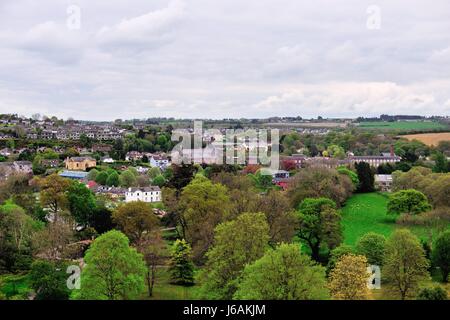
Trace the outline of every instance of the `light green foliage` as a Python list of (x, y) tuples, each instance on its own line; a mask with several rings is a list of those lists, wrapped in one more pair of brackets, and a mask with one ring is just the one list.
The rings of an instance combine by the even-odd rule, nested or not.
[(119, 178), (119, 183), (121, 187), (127, 188), (136, 186), (137, 182), (136, 176), (131, 169), (130, 167), (129, 169), (121, 173), (120, 177)]
[(81, 276), (81, 288), (79, 294), (80, 299), (112, 300), (131, 299), (137, 298), (142, 294), (145, 289), (145, 274), (147, 269), (142, 256), (135, 249), (130, 247), (127, 237), (119, 231), (113, 230), (102, 235), (94, 241), (86, 253), (85, 258), (86, 265), (83, 269)]
[(215, 226), (224, 221), (229, 214), (231, 203), (227, 193), (227, 188), (220, 184), (214, 184), (205, 177), (201, 175), (197, 175), (187, 186), (183, 188), (179, 202), (181, 211), (180, 221), (180, 225), (182, 236), (192, 246), (194, 262), (202, 262), (204, 255), (212, 243)]
[(429, 278), (427, 269), (429, 266), (428, 260), (426, 259), (424, 250), (418, 239), (408, 229), (398, 229), (390, 236), (386, 242), (386, 251), (383, 270), (384, 277), (392, 284), (395, 292), (399, 294), (400, 297), (403, 301), (409, 295), (416, 291), (420, 282)]
[(235, 299), (266, 300), (312, 300), (327, 299), (329, 296), (326, 286), (325, 273), (325, 269), (311, 260), (307, 255), (301, 253), (297, 244), (282, 244), (275, 249), (267, 251), (264, 256), (253, 263), (246, 266), (242, 276), (242, 279), (234, 296)]
[(354, 250), (352, 246), (342, 244), (337, 247), (332, 250), (331, 249), (330, 255), (327, 266), (327, 274), (329, 274), (331, 270), (335, 267), (337, 261), (343, 256), (347, 254), (354, 254)]
[(119, 174), (115, 171), (111, 173), (106, 180), (106, 185), (111, 186), (116, 186), (116, 187), (120, 185), (120, 181)]
[(337, 145), (329, 145), (327, 149), (328, 155), (334, 158), (340, 159), (344, 159), (346, 155), (345, 152), (345, 150), (341, 147)]
[(358, 241), (356, 245), (356, 253), (362, 255), (366, 257), (369, 264), (373, 265), (382, 266), (385, 252), (385, 244), (386, 238), (382, 235), (373, 232), (369, 232), (361, 237)]
[(218, 225), (215, 230), (214, 244), (207, 254), (207, 263), (203, 275), (203, 285), (202, 290), (205, 296), (214, 299), (231, 299), (237, 288), (241, 274), (246, 264), (248, 264), (262, 257), (268, 245), (269, 235), (269, 228), (264, 213), (243, 213), (234, 220)]
[(431, 206), (428, 202), (427, 198), (422, 192), (412, 189), (403, 190), (393, 193), (390, 197), (388, 204), (388, 213), (395, 214), (400, 214), (404, 213), (413, 214), (418, 214), (430, 210)]
[(359, 184), (359, 180), (358, 175), (357, 173), (351, 170), (346, 167), (342, 166), (341, 166), (337, 168), (337, 170), (340, 174), (344, 174), (348, 176), (351, 180), (356, 190)]
[(163, 175), (159, 174), (161, 175), (156, 176), (152, 181), (152, 185), (158, 186), (161, 187), (165, 185), (166, 181), (166, 180)]
[(161, 174), (161, 172), (160, 168), (156, 167), (153, 167), (149, 169), (147, 173), (148, 174), (150, 178), (154, 179), (156, 177)]
[(183, 239), (177, 239), (172, 246), (171, 253), (171, 257), (169, 269), (171, 276), (171, 283), (174, 284), (186, 286), (190, 286), (194, 284), (194, 266), (192, 260), (192, 251), (190, 245)]

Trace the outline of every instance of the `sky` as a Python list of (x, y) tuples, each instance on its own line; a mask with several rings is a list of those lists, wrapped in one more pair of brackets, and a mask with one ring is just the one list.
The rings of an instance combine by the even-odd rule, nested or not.
[(274, 116), (331, 117), (377, 116), (383, 114), (450, 115), (450, 0), (370, 0), (320, 0), (310, 1), (288, 0), (0, 0), (0, 113), (15, 113), (28, 116), (35, 113), (45, 115), (88, 120), (105, 120), (158, 117), (193, 118), (262, 118)]

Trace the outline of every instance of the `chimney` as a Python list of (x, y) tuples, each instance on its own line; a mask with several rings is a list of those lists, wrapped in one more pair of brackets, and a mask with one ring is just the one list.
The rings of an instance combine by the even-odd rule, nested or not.
[(390, 146), (390, 156), (393, 157), (394, 157), (395, 153), (394, 155), (394, 148), (392, 144)]

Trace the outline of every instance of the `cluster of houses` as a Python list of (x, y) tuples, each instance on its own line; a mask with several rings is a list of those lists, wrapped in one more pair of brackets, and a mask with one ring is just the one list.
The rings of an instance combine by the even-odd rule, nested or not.
[(335, 168), (339, 166), (346, 165), (353, 165), (359, 162), (364, 162), (368, 163), (371, 167), (377, 167), (384, 164), (394, 164), (401, 161), (401, 157), (395, 155), (393, 151), (387, 153), (381, 153), (380, 155), (368, 156), (356, 156), (352, 154), (348, 154), (345, 159), (339, 159), (327, 157), (310, 157), (300, 154), (294, 154), (291, 156), (287, 156), (282, 158), (283, 161), (289, 161), (294, 162), (297, 169), (308, 167), (322, 167)]
[[(41, 120), (34, 120), (23, 118), (6, 119), (0, 119), (0, 124), (3, 124), (7, 128), (20, 127), (28, 139), (33, 140), (41, 139), (46, 140), (79, 140), (83, 134), (84, 135), (89, 138), (102, 141), (108, 141), (123, 138), (128, 131), (111, 123), (96, 123), (96, 124), (72, 121), (60, 122), (48, 118)], [(7, 132), (0, 132), (0, 140), (7, 140), (13, 138), (12, 134)]]

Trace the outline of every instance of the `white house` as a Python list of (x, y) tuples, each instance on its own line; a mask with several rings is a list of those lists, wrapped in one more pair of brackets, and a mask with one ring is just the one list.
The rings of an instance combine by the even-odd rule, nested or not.
[(167, 157), (157, 155), (153, 155), (149, 160), (151, 166), (154, 167), (159, 167), (160, 169), (164, 169), (169, 165), (169, 161)]
[(106, 163), (114, 163), (115, 161), (113, 158), (106, 156), (101, 158), (101, 162)]
[(158, 202), (162, 201), (161, 191), (159, 187), (155, 186), (149, 186), (151, 187), (137, 188), (130, 188), (126, 191), (125, 196), (125, 202), (141, 201), (149, 203), (154, 202)]

